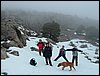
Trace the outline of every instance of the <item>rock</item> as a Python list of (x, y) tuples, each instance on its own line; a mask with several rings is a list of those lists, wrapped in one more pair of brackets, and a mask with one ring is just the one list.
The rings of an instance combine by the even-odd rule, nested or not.
[(86, 59), (91, 60), (89, 57)]
[(96, 48), (95, 53), (96, 54), (100, 53), (98, 51), (100, 50)]
[(89, 41), (78, 41), (81, 43), (87, 43)]
[(95, 56), (94, 58), (99, 59), (99, 56)]
[(5, 59), (8, 58), (6, 51), (6, 48), (2, 47), (1, 48), (1, 59)]
[(88, 56), (85, 56), (85, 58), (88, 58)]
[(17, 47), (18, 46), (16, 42), (15, 41), (11, 41), (10, 40), (9, 45)]
[(38, 51), (38, 49), (34, 47), (30, 47), (31, 51)]
[(99, 64), (99, 60), (95, 60), (97, 61), (92, 61), (90, 62), (95, 63)]
[(80, 48), (87, 48), (87, 45), (81, 45)]
[(49, 38), (46, 39), (46, 40), (51, 43), (55, 45), (56, 45), (56, 42)]
[(23, 46), (27, 45), (26, 44), (26, 40), (22, 34), (21, 34), (20, 30), (17, 29), (17, 27), (14, 27), (15, 30), (17, 35), (14, 39), (14, 40), (18, 45), (18, 47), (23, 48)]
[(0, 74), (7, 75), (9, 74), (7, 72), (3, 72)]
[(13, 50), (8, 50), (7, 48), (6, 52), (9, 52)]
[(11, 48), (11, 45), (10, 44), (5, 42), (5, 43), (2, 44), (3, 47), (7, 49), (9, 49), (10, 46)]
[(11, 46), (20, 47), (21, 48), (25, 46), (26, 46), (26, 37), (22, 35), (24, 34), (21, 33), (21, 30), (18, 29), (19, 23), (18, 25), (18, 21), (17, 23), (15, 19), (17, 19), (13, 16), (9, 16), (5, 17), (2, 21), (1, 19), (1, 41), (10, 40), (11, 41), (9, 45), (8, 43), (3, 45), (7, 48), (9, 48)]
[(75, 46), (75, 44), (71, 41), (69, 45), (71, 46)]
[(99, 60), (98, 60), (93, 63), (98, 63), (99, 65)]
[(13, 51), (9, 53), (12, 54), (16, 56), (19, 56), (19, 52), (17, 51)]
[[(10, 41), (8, 44), (7, 42), (1, 43), (3, 44), (1, 45), (7, 49), (9, 49), (9, 47), (14, 47), (12, 46), (17, 47), (18, 47), (18, 43), (15, 41)], [(16, 40), (17, 40), (17, 39), (16, 38)]]

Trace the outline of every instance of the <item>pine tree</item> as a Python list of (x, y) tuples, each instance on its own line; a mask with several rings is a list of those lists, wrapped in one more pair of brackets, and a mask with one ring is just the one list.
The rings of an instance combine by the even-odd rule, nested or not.
[(51, 39), (57, 42), (58, 42), (57, 36), (58, 38), (60, 34), (60, 25), (54, 21), (50, 22), (52, 23), (45, 23), (42, 29), (43, 36)]

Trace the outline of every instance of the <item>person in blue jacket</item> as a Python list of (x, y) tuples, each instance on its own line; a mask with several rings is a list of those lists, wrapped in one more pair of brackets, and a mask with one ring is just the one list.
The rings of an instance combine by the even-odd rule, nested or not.
[(61, 49), (60, 49), (58, 57), (55, 59), (53, 60), (56, 61), (61, 57), (62, 57), (68, 62), (69, 62), (65, 55), (66, 55), (66, 51), (65, 50), (63, 45)]

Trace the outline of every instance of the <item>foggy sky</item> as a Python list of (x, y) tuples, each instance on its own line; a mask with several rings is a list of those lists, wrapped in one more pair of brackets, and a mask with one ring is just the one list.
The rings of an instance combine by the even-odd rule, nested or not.
[(21, 9), (25, 10), (23, 9), (28, 10), (35, 10), (45, 12), (55, 12), (65, 14), (72, 15), (76, 15), (83, 18), (87, 17), (93, 19), (99, 20), (99, 1), (1, 1), (1, 9)]

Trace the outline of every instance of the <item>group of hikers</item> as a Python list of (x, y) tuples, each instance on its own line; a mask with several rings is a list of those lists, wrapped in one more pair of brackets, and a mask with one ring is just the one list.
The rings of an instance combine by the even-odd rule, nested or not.
[[(37, 45), (38, 47), (40, 57), (41, 55), (41, 51), (43, 53), (43, 57), (45, 57), (46, 66), (47, 64), (48, 66), (48, 61), (51, 67), (52, 66), (53, 66), (51, 61), (52, 51), (52, 46), (50, 42), (47, 42), (46, 44), (40, 39)], [(56, 61), (61, 57), (62, 57), (68, 62), (69, 62), (67, 58), (66, 57), (66, 51), (72, 51), (72, 55), (73, 55), (72, 59), (72, 63), (74, 63), (75, 60), (76, 62), (76, 66), (78, 66), (78, 52), (84, 52), (82, 51), (77, 49), (76, 46), (72, 46), (74, 47), (71, 49), (66, 49), (65, 51), (64, 44), (59, 51), (59, 55), (53, 60)]]
[(42, 51), (44, 58), (45, 56), (46, 65), (48, 65), (48, 60), (50, 65), (51, 67), (52, 65), (51, 61), (52, 51), (52, 46), (48, 41), (48, 44), (47, 42), (45, 46), (44, 41), (43, 43), (41, 39), (40, 39), (37, 45), (38, 46), (39, 54), (41, 57), (41, 53)]

